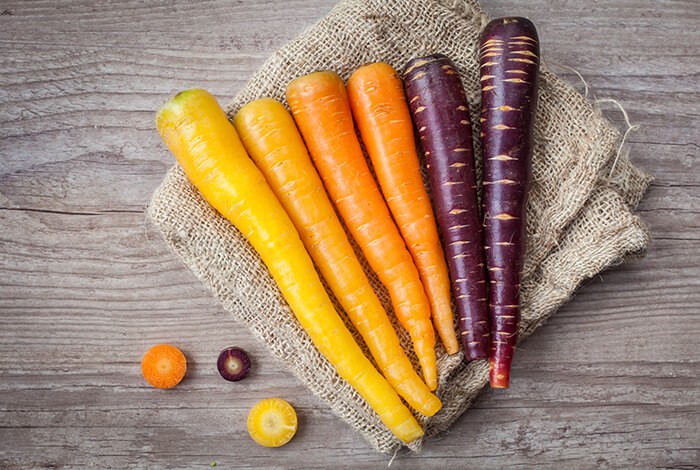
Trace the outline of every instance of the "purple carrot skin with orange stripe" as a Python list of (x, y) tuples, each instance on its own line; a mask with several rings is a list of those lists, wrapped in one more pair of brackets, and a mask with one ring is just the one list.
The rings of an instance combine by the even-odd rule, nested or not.
[(531, 165), (533, 124), (537, 102), (537, 80), (539, 69), (539, 41), (535, 26), (524, 17), (496, 18), (486, 26), (481, 36), (480, 51), (480, 79), (482, 95), (481, 132), (483, 155), (483, 204), (484, 246), (490, 283), (489, 306), (491, 325), (490, 381), (492, 388), (508, 388), (511, 365), (516, 345), (520, 314), (520, 287), (525, 245), (525, 214)]
[(434, 201), (436, 216), (442, 235), (452, 283), (462, 345), (467, 360), (488, 358), (489, 332), (488, 304), (482, 233), (477, 191), (471, 124), (468, 102), (457, 70), (449, 58), (440, 54), (435, 54), (415, 59), (408, 63), (403, 74), (404, 84), (412, 116), (426, 159), (430, 185)]

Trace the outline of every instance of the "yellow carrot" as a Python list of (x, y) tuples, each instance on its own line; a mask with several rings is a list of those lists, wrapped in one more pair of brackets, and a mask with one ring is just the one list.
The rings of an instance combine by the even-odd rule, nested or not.
[(335, 368), (339, 375), (355, 388), (374, 410), (387, 427), (402, 441), (411, 442), (423, 434), (422, 428), (391, 386), (366, 358), (336, 311), (291, 220), (258, 169), (248, 156), (235, 130), (213, 96), (204, 90), (195, 89), (182, 92), (167, 102), (157, 114), (156, 121), (158, 131), (190, 180), (208, 202), (233, 224), (247, 239), (263, 260), (295, 315), (317, 348)]
[(364, 339), (379, 368), (390, 383), (410, 406), (426, 416), (432, 416), (441, 408), (441, 402), (427, 387), (413, 368), (383, 307), (371, 286), (338, 218), (321, 180), (312, 163), (304, 143), (291, 115), (281, 103), (271, 98), (264, 98), (245, 105), (235, 116), (233, 122), (248, 153), (261, 171), (293, 221), (307, 249), (333, 292)]
[(433, 323), (447, 352), (453, 354), (458, 352), (459, 345), (455, 331), (451, 300), (451, 286), (447, 265), (430, 201), (422, 179), (413, 130), (413, 125), (403, 89), (402, 81), (392, 66), (386, 63), (378, 62), (365, 65), (356, 70), (348, 80), (347, 89), (352, 112), (376, 174), (382, 191), (420, 274), (431, 305)]
[(435, 335), (430, 316), (430, 306), (417, 269), (370, 171), (355, 133), (355, 129), (344, 83), (335, 72), (324, 71), (297, 78), (288, 85), (286, 95), (292, 112), (326, 188), (348, 228), (362, 250), (370, 265), (389, 292), (397, 317), (410, 335), (421, 366), (424, 378), (429, 388), (435, 389), (437, 385)]

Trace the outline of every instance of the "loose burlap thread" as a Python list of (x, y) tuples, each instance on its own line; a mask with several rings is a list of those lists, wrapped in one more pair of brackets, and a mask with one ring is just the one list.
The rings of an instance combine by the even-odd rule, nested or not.
[[(533, 176), (528, 207), (527, 239), (528, 244), (522, 288), (522, 310), (521, 339), (527, 337), (572, 296), (581, 283), (632, 254), (643, 253), (650, 239), (643, 223), (633, 212), (650, 182), (650, 177), (630, 163), (627, 151), (620, 152), (620, 133), (592, 104), (543, 66), (540, 78), (540, 97), (536, 120), (533, 159)], [(147, 213), (173, 251), (236, 318), (329, 407), (379, 451), (391, 453), (402, 446), (357, 392), (338, 376), (325, 358), (320, 355), (291, 312), (262, 261), (240, 233), (208, 204), (175, 165), (153, 195)], [(450, 56), (460, 71), (474, 116), (479, 116), (478, 37), (488, 19), (476, 0), (343, 0), (324, 18), (274, 54), (225, 109), (231, 116), (247, 102), (266, 96), (284, 101), (284, 90), (291, 79), (319, 70), (333, 69), (345, 79), (362, 64), (373, 61), (387, 61), (399, 69), (412, 57), (437, 52)], [(469, 406), (489, 380), (486, 361), (466, 363), (461, 353), (449, 356), (438, 345), (439, 394), (444, 408), (431, 418), (417, 416), (427, 430), (424, 438), (408, 446), (418, 452), (426, 440), (446, 430)], [(406, 351), (417, 366), (407, 333), (396, 322), (387, 293), (370, 270), (366, 271), (393, 321)], [(478, 122), (474, 122), (478, 159)], [(355, 333), (338, 305), (339, 313)]]

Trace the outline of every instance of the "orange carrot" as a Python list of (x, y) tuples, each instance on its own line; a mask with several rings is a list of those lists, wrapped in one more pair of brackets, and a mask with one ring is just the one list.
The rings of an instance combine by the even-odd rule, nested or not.
[(249, 155), (260, 169), (297, 228), (303, 242), (329, 286), (366, 343), (379, 368), (392, 386), (414, 409), (427, 416), (433, 416), (441, 407), (440, 400), (430, 392), (411, 364), (383, 307), (368, 280), (309, 156), (305, 145), (292, 117), (282, 103), (270, 98), (263, 98), (247, 104), (235, 115), (233, 122)]
[(448, 353), (453, 354), (459, 350), (451, 304), (451, 286), (446, 262), (431, 204), (422, 179), (411, 118), (403, 89), (403, 83), (395, 69), (389, 64), (380, 62), (365, 65), (354, 72), (346, 85), (353, 115), (370, 158), (382, 191), (421, 276), (431, 307), (433, 323)]
[(349, 230), (357, 242), (370, 265), (389, 292), (397, 317), (410, 335), (421, 366), (425, 382), (431, 390), (437, 388), (437, 378), (434, 331), (430, 318), (430, 306), (416, 267), (392, 218), (388, 208), (371, 174), (356, 135), (347, 93), (342, 79), (334, 72), (325, 71), (311, 74), (292, 81), (287, 87), (287, 99), (295, 119), (327, 190)]
[(164, 389), (172, 388), (181, 382), (184, 377), (186, 370), (186, 359), (184, 355), (177, 347), (167, 344), (159, 344), (150, 348), (143, 357), (141, 365), (142, 369), (142, 373), (147, 382), (154, 387)]

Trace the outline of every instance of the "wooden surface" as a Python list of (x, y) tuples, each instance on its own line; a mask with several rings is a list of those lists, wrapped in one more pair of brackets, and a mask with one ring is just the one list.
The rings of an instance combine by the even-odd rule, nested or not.
[[(195, 8), (187, 1), (5, 1), (0, 2), (0, 426), (0, 468), (126, 468), (206, 468), (213, 462), (224, 468), (385, 468), (391, 457), (376, 453), (281, 367), (213, 299), (169, 250), (143, 216), (145, 204), (173, 161), (159, 141), (153, 126), (154, 111), (172, 91), (202, 85), (227, 102), (271, 53), (327, 12), (335, 0), (206, 1)], [(517, 357), (510, 391), (484, 391), (475, 407), (462, 416), (447, 435), (429, 443), (419, 456), (402, 451), (392, 462), (392, 468), (563, 468), (698, 468), (700, 441), (700, 215), (699, 121), (700, 83), (699, 35), (700, 7), (696, 0), (483, 1), (490, 15), (527, 14), (539, 27), (546, 60), (578, 68), (598, 97), (619, 99), (640, 129), (629, 137), (633, 161), (657, 177), (639, 208), (655, 239), (645, 259), (623, 265), (592, 280), (546, 325), (525, 342)], [(254, 402), (269, 395), (287, 397), (300, 412), (300, 432), (287, 447), (271, 450), (254, 446), (245, 432), (245, 416)], [(138, 363), (147, 346), (167, 341), (182, 347), (191, 363), (187, 379), (177, 388), (163, 393), (144, 385)], [(215, 357), (222, 348), (236, 344), (249, 350), (255, 363), (253, 376), (237, 385), (222, 381), (215, 369)], [(552, 67), (573, 82), (579, 80), (569, 70)], [(609, 117), (622, 125), (620, 113), (610, 108)]]

